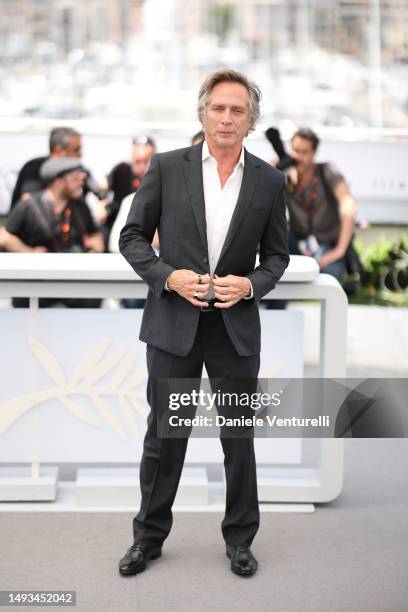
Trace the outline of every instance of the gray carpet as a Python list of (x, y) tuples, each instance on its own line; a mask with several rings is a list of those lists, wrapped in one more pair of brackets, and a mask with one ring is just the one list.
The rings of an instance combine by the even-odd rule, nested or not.
[(175, 514), (173, 530), (167, 541), (162, 558), (151, 562), (146, 572), (136, 577), (123, 578), (117, 574), (117, 560), (131, 543), (131, 514), (0, 513), (0, 590), (22, 589), (77, 590), (78, 609), (91, 612), (185, 612), (249, 611), (254, 612), (406, 612), (408, 608), (408, 440), (383, 440), (346, 440), (346, 464), (344, 489), (340, 498), (334, 502), (318, 506), (315, 514), (261, 514), (261, 527), (252, 549), (260, 563), (258, 573), (249, 579), (237, 577), (230, 572), (219, 532), (221, 516), (217, 514)]

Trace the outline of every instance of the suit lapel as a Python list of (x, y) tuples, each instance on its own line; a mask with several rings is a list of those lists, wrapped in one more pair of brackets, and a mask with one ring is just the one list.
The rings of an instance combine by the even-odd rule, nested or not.
[(205, 203), (203, 186), (202, 163), (202, 142), (198, 145), (194, 146), (185, 154), (184, 171), (188, 194), (193, 210), (198, 230), (206, 253), (208, 253), (208, 248), (206, 230)]
[[(202, 162), (202, 142), (198, 145), (194, 146), (185, 153), (184, 171), (188, 194), (193, 210), (198, 230), (206, 253), (208, 253), (208, 248), (206, 230), (205, 203), (203, 185)], [(241, 222), (250, 203), (256, 187), (258, 179), (258, 174), (257, 169), (259, 165), (259, 161), (245, 150), (245, 163), (243, 179), (237, 202), (231, 220), (227, 235), (223, 245), (217, 266), (228, 248)]]
[(228, 231), (221, 252), (217, 266), (217, 268), (224, 254), (228, 248), (239, 226), (242, 221), (246, 211), (249, 206), (257, 184), (258, 178), (257, 166), (259, 166), (259, 162), (254, 158), (245, 150), (245, 162), (243, 178), (237, 202), (233, 213)]

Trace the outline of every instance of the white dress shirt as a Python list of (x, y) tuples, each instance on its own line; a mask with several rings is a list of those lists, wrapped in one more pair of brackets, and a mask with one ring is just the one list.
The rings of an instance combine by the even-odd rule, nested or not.
[(132, 202), (134, 198), (135, 192), (133, 192), (126, 196), (122, 201), (117, 215), (111, 230), (109, 237), (109, 241), (108, 246), (109, 252), (114, 253), (119, 253), (119, 238), (121, 230), (126, 223), (127, 217), (131, 207)]
[[(237, 202), (242, 182), (244, 170), (244, 150), (242, 146), (239, 160), (222, 188), (218, 172), (216, 159), (210, 154), (206, 140), (204, 140), (202, 150), (203, 187), (204, 191), (205, 209), (210, 275), (213, 276), (215, 271)], [(214, 299), (211, 288), (205, 299)]]
[(244, 167), (244, 150), (242, 146), (239, 160), (233, 171), (222, 188), (218, 172), (216, 159), (210, 155), (207, 143), (204, 139), (202, 150), (203, 187), (204, 191), (205, 209), (210, 274), (213, 276), (228, 230), (237, 201), (242, 182)]

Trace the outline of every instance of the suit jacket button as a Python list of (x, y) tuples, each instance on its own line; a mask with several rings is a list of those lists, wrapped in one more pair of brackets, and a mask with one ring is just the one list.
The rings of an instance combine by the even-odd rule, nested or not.
[(204, 260), (204, 263), (208, 263), (208, 258), (204, 258), (203, 262)]

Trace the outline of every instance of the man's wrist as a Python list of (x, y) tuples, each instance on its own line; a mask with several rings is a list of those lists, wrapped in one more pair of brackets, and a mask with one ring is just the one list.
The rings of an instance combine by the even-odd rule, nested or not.
[(245, 296), (244, 295), (244, 299), (248, 300), (253, 298), (253, 289), (251, 281), (248, 278), (249, 286), (249, 290)]
[(342, 249), (337, 246), (336, 246), (331, 249), (327, 251), (323, 255), (328, 255), (331, 260), (335, 261), (342, 258), (345, 254)]
[(331, 251), (332, 255), (337, 259), (344, 257), (346, 250), (341, 247), (342, 246), (336, 245)]
[(168, 277), (165, 284), (165, 290), (169, 291), (167, 292), (171, 292), (174, 290), (170, 288), (169, 283), (172, 275), (174, 271), (168, 276)]

